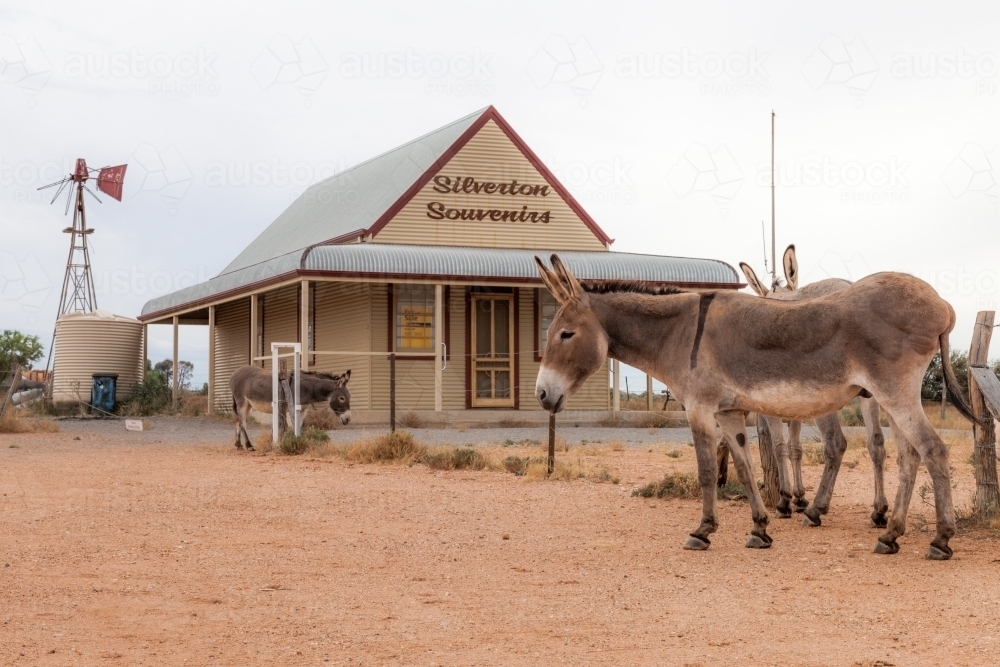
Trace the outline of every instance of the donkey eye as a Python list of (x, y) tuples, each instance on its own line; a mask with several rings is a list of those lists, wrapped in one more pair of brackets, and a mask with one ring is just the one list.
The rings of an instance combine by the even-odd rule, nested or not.
[(340, 403), (343, 403), (345, 400), (345, 398), (341, 396), (338, 400), (339, 400)]
[(560, 338), (563, 342), (564, 341), (571, 339), (575, 334), (575, 332), (571, 331), (564, 331), (560, 333)]

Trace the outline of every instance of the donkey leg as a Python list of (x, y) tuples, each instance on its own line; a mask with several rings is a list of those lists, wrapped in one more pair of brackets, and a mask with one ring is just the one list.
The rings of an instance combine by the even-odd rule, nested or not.
[(243, 434), (246, 440), (246, 449), (249, 451), (254, 451), (255, 449), (251, 441), (248, 433), (246, 429), (246, 425), (252, 408), (252, 406), (248, 400), (240, 410), (240, 421)]
[(872, 525), (878, 528), (884, 528), (888, 525), (886, 515), (888, 508), (884, 485), (884, 467), (886, 455), (884, 437), (880, 421), (881, 417), (881, 410), (877, 400), (871, 399), (862, 399), (863, 414), (867, 432), (867, 449), (873, 464), (874, 484), (874, 492), (873, 511), (871, 517)]
[(717, 530), (717, 495), (716, 486), (718, 478), (715, 438), (715, 421), (711, 415), (702, 410), (694, 410), (689, 408), (687, 414), (694, 441), (697, 460), (698, 476), (703, 498), (703, 511), (700, 525), (689, 537), (683, 546), (686, 550), (704, 550), (710, 547), (709, 535)]
[(889, 418), (897, 450), (898, 480), (899, 480), (891, 518), (888, 522), (887, 531), (879, 537), (874, 549), (875, 553), (884, 554), (895, 554), (900, 550), (896, 539), (905, 533), (906, 518), (919, 464), (919, 455), (911, 446), (908, 440), (896, 425), (891, 413)]
[[(936, 535), (930, 546), (927, 558), (933, 560), (949, 560), (953, 553), (948, 543), (956, 531), (949, 466), (949, 458), (948, 449), (928, 421), (919, 403), (916, 407), (897, 417), (895, 423), (911, 444), (911, 457), (915, 449), (925, 462), (933, 483), (936, 517)], [(894, 510), (892, 519), (896, 518)]]
[(243, 420), (240, 409), (234, 399), (234, 415), (236, 420), (235, 423), (235, 447), (238, 449), (243, 449), (242, 437), (243, 429)]
[(822, 434), (824, 442), (824, 455), (825, 459), (824, 470), (812, 504), (805, 511), (805, 518), (802, 523), (815, 527), (821, 524), (821, 516), (828, 512), (836, 479), (847, 447), (847, 442), (836, 414), (830, 414), (816, 419), (815, 421)]
[(716, 419), (722, 428), (729, 442), (735, 468), (746, 491), (751, 507), (754, 527), (746, 544), (747, 548), (770, 548), (773, 539), (767, 534), (766, 529), (769, 519), (757, 486), (753, 466), (753, 461), (747, 450), (748, 441), (746, 434), (745, 420), (741, 411), (728, 411), (716, 414)]
[(784, 424), (780, 418), (764, 417), (771, 435), (776, 462), (777, 472), (779, 480), (779, 499), (776, 505), (776, 513), (779, 518), (790, 518), (792, 513), (791, 505), (792, 487), (788, 469), (789, 456), (787, 443), (784, 437)]
[(807, 507), (809, 502), (805, 500), (805, 489), (802, 474), (802, 461), (803, 453), (800, 436), (802, 422), (798, 420), (790, 420), (788, 427), (789, 434), (788, 443), (792, 467), (794, 504), (795, 512), (803, 512)]

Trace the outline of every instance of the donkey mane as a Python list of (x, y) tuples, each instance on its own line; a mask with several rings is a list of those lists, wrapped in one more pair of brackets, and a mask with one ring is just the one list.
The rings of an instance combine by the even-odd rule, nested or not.
[(598, 294), (617, 293), (635, 293), (651, 295), (666, 295), (682, 293), (686, 291), (676, 287), (663, 285), (656, 286), (633, 280), (625, 280), (616, 279), (612, 280), (592, 281), (579, 281), (585, 292)]
[(323, 378), (328, 379), (332, 381), (336, 381), (340, 379), (340, 375), (328, 372), (312, 371), (303, 371), (302, 375), (306, 377), (310, 377)]

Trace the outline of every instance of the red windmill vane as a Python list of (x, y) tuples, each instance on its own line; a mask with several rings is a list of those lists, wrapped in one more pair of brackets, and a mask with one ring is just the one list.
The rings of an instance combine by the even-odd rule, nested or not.
[(100, 203), (100, 199), (85, 183), (96, 176), (97, 189), (121, 202), (124, 176), (127, 165), (122, 165), (97, 169), (88, 168), (84, 159), (80, 158), (76, 162), (74, 171), (62, 180), (39, 188), (39, 190), (58, 186), (53, 203), (70, 183), (65, 209), (67, 214), (71, 201), (75, 200), (72, 226), (62, 230), (72, 236), (57, 317), (73, 312), (91, 312), (97, 308), (96, 296), (89, 255), (87, 237), (95, 230), (87, 227), (85, 209), (84, 190)]

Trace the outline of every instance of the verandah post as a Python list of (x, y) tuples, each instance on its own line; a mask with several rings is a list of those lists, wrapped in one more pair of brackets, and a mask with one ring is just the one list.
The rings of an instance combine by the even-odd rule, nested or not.
[(390, 430), (393, 434), (396, 429), (396, 361), (395, 352), (390, 352)]

